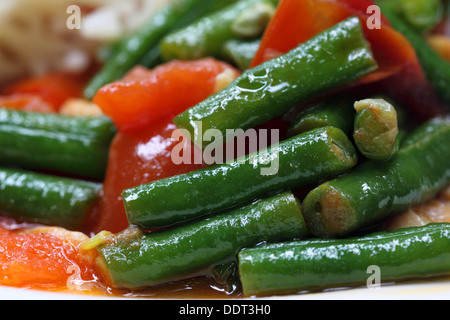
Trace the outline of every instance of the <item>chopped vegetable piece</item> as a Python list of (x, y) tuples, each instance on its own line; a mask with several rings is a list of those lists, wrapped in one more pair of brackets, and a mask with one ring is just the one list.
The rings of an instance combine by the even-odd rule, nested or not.
[(110, 143), (116, 131), (112, 121), (105, 117), (84, 118), (80, 117), (68, 117), (60, 115), (18, 111), (6, 109), (0, 109), (0, 161), (1, 165), (18, 166), (27, 169), (53, 171), (90, 178), (103, 179), (106, 169), (108, 152)]
[(287, 134), (290, 137), (307, 132), (320, 127), (332, 126), (341, 129), (350, 137), (353, 133), (355, 113), (351, 100), (341, 96), (333, 96), (325, 101), (321, 101), (313, 104), (302, 111), (289, 126)]
[(443, 17), (443, 0), (391, 0), (391, 2), (395, 4), (396, 8), (409, 24), (414, 27), (416, 31), (420, 33), (424, 33), (428, 32), (434, 28), (441, 21)]
[(392, 104), (382, 99), (366, 99), (355, 102), (355, 108), (357, 112), (353, 137), (356, 145), (359, 150), (366, 158), (374, 160), (388, 160), (394, 156), (398, 151), (399, 147), (399, 131), (397, 113)]
[(249, 39), (261, 36), (272, 17), (276, 9), (276, 5), (278, 5), (278, 0), (272, 0), (272, 2), (266, 1), (268, 2), (259, 3), (253, 6), (248, 10), (244, 10), (241, 12), (239, 14), (232, 24), (231, 28), (234, 33), (237, 37), (245, 39)]
[(97, 198), (101, 185), (84, 181), (57, 177), (29, 172), (13, 169), (0, 168), (0, 210), (5, 214), (13, 217), (19, 220), (50, 225), (58, 226), (73, 230), (79, 230), (81, 229), (94, 202)]
[(250, 40), (251, 41), (245, 40), (232, 39), (232, 40), (226, 42), (223, 48), (222, 56), (228, 61), (236, 65), (239, 69), (243, 71), (248, 69), (259, 47), (260, 43), (260, 39)]
[(59, 111), (60, 114), (63, 115), (75, 117), (99, 117), (103, 116), (101, 109), (95, 104), (87, 100), (83, 99), (69, 99), (62, 105)]
[[(271, 11), (275, 10), (278, 0), (241, 0), (219, 11), (206, 16), (186, 27), (168, 35), (163, 39), (160, 46), (162, 57), (167, 61), (175, 59), (188, 60), (193, 60), (208, 57), (212, 57), (221, 58), (222, 48), (226, 42), (237, 37), (240, 38), (254, 38), (262, 35), (266, 25), (270, 19)], [(255, 27), (255, 20), (260, 23)]]
[(89, 238), (80, 232), (69, 232), (63, 229), (55, 228), (32, 228), (25, 231), (8, 231), (0, 226), (0, 242), (2, 246), (0, 253), (0, 285), (19, 287), (23, 288), (64, 290), (73, 289), (78, 293), (83, 290), (93, 291), (102, 285), (97, 283), (98, 275), (95, 269), (95, 262), (96, 255), (95, 251), (85, 252), (80, 250), (81, 244)]
[(3, 107), (12, 109), (19, 110), (34, 112), (48, 113), (52, 113), (56, 112), (56, 109), (40, 97), (35, 95), (25, 94), (11, 94), (13, 95), (1, 96), (0, 99), (0, 106)]
[(282, 142), (278, 145), (248, 155), (230, 162), (206, 168), (182, 175), (171, 177), (123, 191), (123, 199), (128, 219), (130, 223), (146, 229), (165, 227), (203, 216), (227, 210), (264, 196), (277, 192), (314, 185), (325, 179), (342, 173), (354, 167), (357, 162), (356, 152), (348, 137), (339, 129), (328, 127), (317, 129)]
[(450, 118), (430, 120), (418, 128), (404, 140), (397, 155), (387, 162), (371, 161), (362, 164), (349, 174), (324, 183), (309, 193), (303, 203), (303, 210), (306, 222), (311, 233), (317, 236), (324, 237), (344, 236), (359, 229), (372, 225), (393, 214), (404, 210), (433, 198), (436, 194), (450, 183), (450, 146), (448, 142), (450, 138)]
[(277, 118), (289, 111), (296, 104), (328, 91), (333, 90), (350, 83), (376, 69), (376, 64), (362, 34), (360, 22), (357, 18), (350, 18), (331, 28), (286, 54), (256, 67), (247, 70), (229, 86), (217, 94), (207, 99), (176, 117), (174, 121), (179, 128), (186, 129), (197, 143), (202, 141), (197, 134), (201, 131), (198, 124), (202, 125), (202, 130), (215, 129), (219, 130), (223, 136), (227, 136), (227, 129), (241, 129), (245, 130)]
[(85, 79), (80, 75), (73, 75), (65, 73), (51, 73), (44, 75), (19, 81), (8, 86), (2, 90), (3, 94), (9, 95), (18, 94), (25, 94), (38, 96), (56, 110), (58, 110), (68, 99), (81, 97)]
[(254, 248), (243, 249), (239, 254), (239, 273), (245, 296), (276, 294), (284, 294), (310, 290), (318, 290), (326, 288), (347, 287), (366, 284), (371, 286), (379, 283), (371, 283), (370, 275), (377, 271), (382, 283), (419, 279), (446, 275), (450, 274), (450, 254), (448, 250), (450, 243), (450, 224), (432, 224), (424, 227), (402, 229), (394, 232), (381, 232), (363, 237), (335, 240), (323, 240), (297, 241), (265, 245)]
[(111, 244), (100, 246), (98, 250), (102, 259), (101, 264), (105, 274), (109, 276), (114, 287), (140, 288), (190, 276), (194, 272), (196, 272), (236, 255), (241, 248), (255, 245), (263, 241), (278, 241), (286, 239), (299, 239), (305, 237), (307, 233), (297, 199), (291, 193), (284, 193), (217, 216), (209, 219), (205, 219), (173, 229), (145, 234), (140, 232), (130, 237), (116, 237)]
[(112, 118), (119, 131), (125, 131), (136, 130), (157, 122), (167, 117), (174, 117), (188, 108), (205, 99), (214, 93), (217, 77), (225, 71), (230, 69), (236, 76), (240, 73), (229, 65), (211, 58), (207, 58), (200, 60), (187, 62), (181, 61), (173, 61), (150, 70), (140, 67), (134, 69), (122, 80), (107, 85), (100, 89), (93, 101), (101, 108), (104, 113)]

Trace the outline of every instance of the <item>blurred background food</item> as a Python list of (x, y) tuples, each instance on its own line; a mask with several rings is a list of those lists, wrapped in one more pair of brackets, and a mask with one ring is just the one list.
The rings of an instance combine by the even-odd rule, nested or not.
[[(38, 75), (54, 70), (76, 72), (84, 71), (94, 62), (98, 50), (101, 44), (112, 42), (137, 29), (141, 26), (165, 4), (173, 0), (38, 0), (0, 0), (0, 67), (2, 71), (0, 75), (0, 84), (25, 76)], [(81, 29), (67, 29), (67, 21), (72, 13), (67, 10), (70, 5), (77, 5), (81, 10)]]

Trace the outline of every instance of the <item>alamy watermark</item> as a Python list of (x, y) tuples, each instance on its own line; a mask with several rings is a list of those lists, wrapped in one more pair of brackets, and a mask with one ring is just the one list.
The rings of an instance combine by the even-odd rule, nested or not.
[(367, 274), (371, 274), (370, 275), (367, 280), (366, 283), (367, 288), (372, 289), (377, 289), (381, 287), (381, 268), (376, 265), (372, 265), (367, 268)]
[[(218, 165), (227, 163), (244, 164), (252, 165), (260, 168), (260, 175), (274, 175), (278, 173), (279, 167), (279, 151), (280, 133), (279, 129), (249, 129), (245, 131), (241, 129), (227, 129), (225, 133), (217, 129), (208, 129), (203, 132), (202, 121), (196, 121), (195, 124), (197, 131), (192, 138), (190, 131), (183, 129), (177, 129), (172, 132), (172, 141), (178, 142), (172, 150), (171, 155), (172, 162), (177, 165), (184, 164), (195, 164)], [(193, 142), (198, 147), (191, 147), (190, 142)]]
[(381, 18), (382, 16), (380, 7), (376, 5), (372, 5), (367, 8), (366, 13), (370, 15), (366, 21), (366, 25), (369, 30), (377, 29), (381, 29)]
[(75, 30), (73, 29), (80, 30), (81, 28), (81, 10), (79, 6), (75, 5), (70, 5), (69, 7), (68, 5), (66, 12), (69, 16), (66, 22), (66, 25), (69, 30)]
[[(81, 8), (77, 5), (68, 5), (66, 12), (69, 15), (67, 19), (66, 25), (69, 30), (77, 30), (81, 29)], [(366, 11), (366, 14), (371, 15), (367, 19), (366, 24), (367, 28), (371, 30), (376, 29), (381, 29), (381, 10), (379, 6), (375, 5), (369, 5)]]

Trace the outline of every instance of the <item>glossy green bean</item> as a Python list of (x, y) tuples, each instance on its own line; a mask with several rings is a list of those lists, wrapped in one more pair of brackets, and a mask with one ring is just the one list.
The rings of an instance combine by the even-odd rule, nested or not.
[[(387, 282), (395, 282), (416, 279), (421, 279), (450, 274), (450, 224), (432, 224), (427, 226), (403, 229), (392, 232), (382, 232), (362, 237), (337, 240), (324, 240), (296, 241), (284, 243), (272, 244), (242, 250), (239, 254), (239, 273), (245, 296), (259, 295), (283, 294), (340, 287), (350, 287), (360, 285), (380, 285)], [(371, 276), (379, 276), (379, 282), (373, 280)]]
[(130, 237), (118, 237), (110, 244), (104, 245), (98, 248), (100, 255), (104, 272), (111, 281), (114, 287), (137, 288), (155, 285), (176, 279), (192, 276), (192, 273), (199, 273), (222, 261), (229, 260), (234, 256), (244, 247), (252, 246), (263, 241), (279, 241), (289, 239), (299, 239), (307, 235), (299, 204), (296, 198), (290, 193), (284, 193), (208, 219), (201, 220), (172, 229), (144, 234), (140, 232)]
[(70, 179), (13, 169), (0, 168), (0, 211), (5, 215), (24, 221), (62, 227), (73, 230), (79, 230), (85, 221), (90, 208), (96, 199), (101, 188), (100, 184), (92, 183), (74, 179)]
[(332, 126), (340, 129), (349, 136), (352, 136), (354, 125), (355, 111), (351, 100), (343, 97), (338, 96), (334, 96), (327, 100), (315, 103), (304, 110), (297, 116), (295, 120), (290, 123), (287, 134), (290, 137), (321, 127)]
[(0, 163), (5, 166), (16, 166), (33, 170), (47, 170), (96, 179), (102, 179), (106, 171), (107, 162), (110, 144), (116, 132), (116, 128), (111, 120), (105, 117), (91, 117), (93, 118), (70, 117), (54, 114), (45, 114), (4, 109), (0, 109)]
[(241, 71), (248, 69), (259, 47), (261, 40), (257, 39), (249, 41), (233, 39), (227, 42), (226, 42), (223, 48), (221, 56), (226, 60), (232, 63), (238, 67)]
[(350, 83), (376, 69), (377, 65), (363, 35), (359, 19), (352, 17), (323, 32), (284, 55), (266, 62), (254, 68), (246, 70), (241, 76), (223, 90), (176, 117), (174, 121), (177, 127), (187, 130), (195, 142), (205, 145), (198, 136), (201, 125), (204, 130), (215, 129), (221, 132), (223, 136), (227, 136), (227, 129), (241, 129), (245, 130), (282, 116), (297, 104), (325, 92)]
[[(219, 11), (203, 17), (186, 27), (168, 35), (162, 40), (160, 46), (162, 57), (167, 61), (175, 59), (188, 60), (192, 60), (210, 56), (218, 58), (222, 58), (222, 49), (226, 42), (237, 37), (240, 38), (254, 38), (262, 35), (266, 25), (275, 10), (278, 0), (241, 0)], [(243, 37), (243, 33), (248, 36)]]
[(358, 161), (354, 147), (348, 138), (340, 129), (329, 127), (314, 130), (282, 142), (277, 146), (259, 151), (233, 161), (209, 167), (185, 174), (155, 181), (150, 183), (123, 191), (123, 200), (129, 222), (147, 229), (168, 226), (203, 216), (223, 211), (264, 196), (278, 192), (313, 185), (347, 171), (355, 166)]
[(395, 8), (398, 14), (402, 16), (418, 33), (425, 33), (431, 30), (442, 20), (444, 11), (443, 0), (389, 0), (391, 6)]
[(400, 142), (399, 139), (399, 128), (397, 112), (393, 105), (383, 99), (365, 99), (355, 102), (354, 105), (357, 113), (354, 122), (354, 130), (353, 137), (358, 150), (368, 159), (383, 161), (390, 159), (398, 152)]
[(324, 183), (309, 193), (303, 203), (303, 212), (310, 232), (317, 236), (324, 237), (330, 237), (343, 236), (357, 230), (374, 224), (388, 216), (421, 203), (433, 197), (450, 183), (450, 143), (450, 118), (437, 118), (424, 124), (418, 128), (403, 141), (398, 154), (388, 161), (367, 161), (348, 174)]

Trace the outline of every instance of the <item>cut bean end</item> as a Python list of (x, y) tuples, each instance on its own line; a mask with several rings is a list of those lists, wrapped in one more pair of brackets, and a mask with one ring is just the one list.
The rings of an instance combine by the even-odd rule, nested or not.
[(326, 238), (342, 236), (349, 230), (356, 221), (356, 217), (353, 210), (345, 197), (341, 193), (330, 186), (323, 184), (311, 192), (306, 198), (303, 204), (303, 212), (305, 221), (310, 232), (316, 236)]
[(334, 153), (340, 161), (350, 167), (354, 167), (357, 163), (358, 159), (355, 147), (353, 145), (350, 140), (345, 134), (342, 130), (336, 128), (330, 127), (329, 136), (329, 143)]

